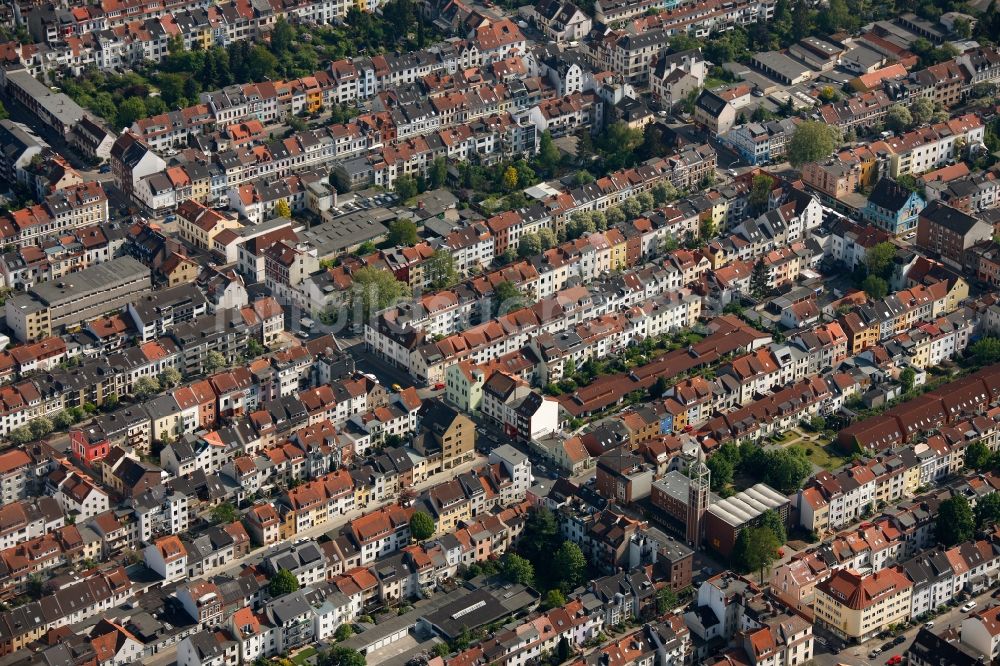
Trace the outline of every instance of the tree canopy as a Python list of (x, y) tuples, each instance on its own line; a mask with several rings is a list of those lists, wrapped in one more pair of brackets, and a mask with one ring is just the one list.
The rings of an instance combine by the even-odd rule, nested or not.
[(732, 556), (733, 566), (744, 573), (759, 572), (763, 581), (765, 570), (775, 561), (780, 543), (774, 533), (766, 527), (747, 528), (741, 530), (736, 542)]
[(514, 553), (508, 553), (503, 557), (501, 572), (506, 579), (511, 582), (529, 586), (534, 583), (535, 573), (532, 563), (527, 559)]
[(956, 495), (940, 503), (936, 523), (936, 530), (938, 541), (946, 547), (950, 547), (969, 540), (974, 536), (975, 522), (971, 507), (964, 495)]
[(286, 569), (280, 569), (277, 573), (272, 576), (268, 585), (268, 592), (273, 597), (278, 597), (298, 590), (300, 585), (296, 576), (290, 571)]
[(838, 146), (841, 139), (839, 132), (835, 127), (819, 121), (803, 121), (795, 130), (787, 147), (787, 159), (795, 168), (807, 163), (819, 161), (831, 155)]
[(411, 536), (418, 541), (423, 541), (429, 538), (434, 534), (436, 527), (433, 519), (430, 515), (423, 511), (417, 511), (414, 512), (410, 519), (409, 524)]
[(416, 245), (419, 241), (417, 230), (417, 226), (413, 221), (405, 219), (398, 219), (390, 224), (388, 238), (389, 243), (394, 246), (411, 246)]
[(379, 310), (389, 307), (408, 294), (409, 288), (406, 284), (396, 279), (392, 273), (367, 266), (357, 270), (352, 274), (353, 288), (351, 293), (352, 304), (356, 307), (360, 306), (362, 316), (366, 321), (371, 315), (372, 311)]

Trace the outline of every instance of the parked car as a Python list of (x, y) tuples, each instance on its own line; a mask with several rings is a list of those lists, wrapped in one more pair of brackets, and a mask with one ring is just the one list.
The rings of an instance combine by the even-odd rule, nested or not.
[(109, 164), (102, 164), (98, 170), (98, 173), (103, 174), (110, 173), (111, 169), (111, 165)]
[(897, 637), (891, 642), (893, 647), (895, 647), (905, 643), (906, 639), (906, 635), (901, 635)]
[(923, 625), (923, 628), (930, 630), (931, 629), (935, 626), (935, 622), (933, 620), (928, 622)]
[(440, 382), (434, 385), (434, 390), (441, 390), (445, 388), (445, 384)]
[(961, 612), (969, 612), (977, 606), (977, 602), (975, 600), (971, 600), (965, 604), (960, 608)]
[(876, 658), (881, 652), (881, 648), (874, 648), (874, 649), (870, 651), (868, 655), (868, 659), (872, 660)]
[(398, 392), (402, 391), (402, 388), (400, 384), (396, 383), (395, 383), (391, 385), (392, 390), (396, 392)]
[(901, 655), (892, 655), (885, 663), (889, 666), (896, 666), (902, 663), (903, 659)]
[(881, 646), (880, 649), (881, 652), (886, 652), (892, 649), (895, 645), (894, 641), (889, 641)]

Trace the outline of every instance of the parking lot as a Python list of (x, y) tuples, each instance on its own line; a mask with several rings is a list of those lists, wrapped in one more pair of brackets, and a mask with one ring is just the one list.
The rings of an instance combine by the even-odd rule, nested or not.
[(344, 215), (361, 210), (369, 210), (373, 208), (392, 206), (398, 202), (398, 198), (393, 192), (383, 192), (367, 190), (365, 191), (338, 196), (337, 205), (330, 209), (330, 214), (334, 216)]

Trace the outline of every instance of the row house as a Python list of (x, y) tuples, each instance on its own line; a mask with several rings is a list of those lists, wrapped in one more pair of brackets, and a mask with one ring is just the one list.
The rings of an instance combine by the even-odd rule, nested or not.
[(886, 165), (885, 175), (896, 178), (902, 175), (918, 175), (941, 167), (958, 158), (963, 150), (971, 146), (981, 144), (984, 136), (985, 126), (981, 118), (976, 114), (969, 113), (949, 120), (913, 130), (898, 136), (873, 143), (870, 148), (878, 157), (880, 162)]
[(79, 228), (98, 225), (108, 220), (108, 198), (99, 182), (89, 182), (69, 189), (59, 190), (47, 196), (41, 204), (11, 212), (4, 218), (0, 218), (0, 235), (5, 243), (19, 246), (40, 245), (42, 240), (54, 236), (74, 231)]

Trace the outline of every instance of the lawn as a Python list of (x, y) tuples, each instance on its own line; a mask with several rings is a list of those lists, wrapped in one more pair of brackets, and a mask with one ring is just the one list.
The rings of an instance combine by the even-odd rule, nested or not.
[(800, 438), (801, 436), (796, 430), (788, 430), (778, 435), (772, 435), (772, 441), (777, 444), (784, 444)]
[(818, 466), (831, 471), (840, 467), (846, 463), (850, 459), (841, 455), (837, 449), (831, 444), (824, 446), (819, 443), (803, 439), (788, 448), (802, 450), (805, 454), (807, 459), (811, 462)]
[(727, 85), (727, 83), (719, 78), (709, 77), (705, 79), (704, 88), (707, 90), (712, 90), (718, 87)]
[(313, 646), (308, 646), (296, 654), (291, 660), (298, 666), (306, 666), (308, 659), (317, 653), (317, 651)]

